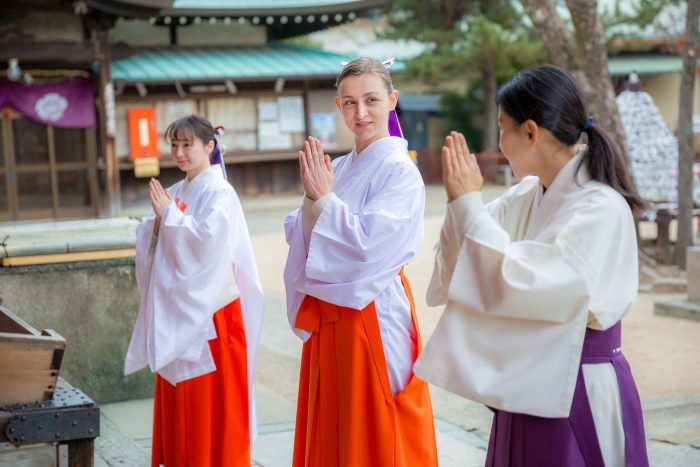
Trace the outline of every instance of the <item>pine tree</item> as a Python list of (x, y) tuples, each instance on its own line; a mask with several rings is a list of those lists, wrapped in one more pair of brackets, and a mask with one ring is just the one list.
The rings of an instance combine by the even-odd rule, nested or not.
[(523, 17), (509, 0), (472, 0), (468, 1), (448, 0), (393, 0), (386, 5), (390, 29), (386, 37), (418, 40), (430, 45), (429, 50), (407, 63), (408, 74), (439, 89), (444, 83), (456, 80), (464, 80), (465, 95), (475, 82), (480, 82), (482, 93), (482, 150), (493, 151), (498, 149), (497, 109), (495, 98), (499, 83), (509, 78), (518, 70), (544, 60), (544, 45), (523, 22)]

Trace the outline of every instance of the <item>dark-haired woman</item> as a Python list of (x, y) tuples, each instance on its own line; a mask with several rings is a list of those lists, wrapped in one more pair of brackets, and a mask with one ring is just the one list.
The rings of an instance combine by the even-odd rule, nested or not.
[[(443, 176), (448, 198), (447, 214), (441, 233), (435, 268), (428, 294), (428, 303), (448, 305), (431, 339), (415, 367), (416, 375), (495, 410), (486, 464), (490, 466), (648, 466), (640, 401), (629, 367), (621, 351), (621, 318), (630, 310), (636, 298), (638, 283), (637, 250), (633, 211), (643, 206), (629, 178), (621, 154), (604, 131), (587, 114), (577, 82), (569, 73), (552, 66), (542, 66), (520, 72), (497, 93), (499, 107), (500, 147), (521, 182), (485, 207), (481, 198), (482, 176), (462, 134), (450, 133), (443, 148)], [(585, 147), (576, 146), (583, 134), (588, 137)]]
[(235, 190), (227, 181), (215, 129), (205, 118), (192, 115), (173, 122), (164, 133), (171, 146), (171, 156), (186, 178), (165, 190), (157, 180), (151, 179), (149, 192), (153, 211), (137, 228), (136, 251), (136, 275), (141, 297), (139, 312), (126, 358), (125, 373), (129, 374), (148, 365), (156, 375), (152, 453), (152, 466), (250, 467), (250, 441), (255, 435), (255, 418), (252, 379), (256, 350), (262, 322), (263, 296), (244, 215)]

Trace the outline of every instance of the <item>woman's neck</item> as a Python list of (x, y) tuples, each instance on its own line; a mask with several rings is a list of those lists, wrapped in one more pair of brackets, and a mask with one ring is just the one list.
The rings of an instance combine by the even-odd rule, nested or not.
[(545, 189), (550, 186), (556, 176), (559, 172), (571, 159), (577, 152), (575, 146), (564, 146), (546, 150), (542, 152), (544, 162), (538, 174), (541, 183)]
[(202, 166), (198, 167), (187, 172), (187, 174), (186, 178), (188, 182), (190, 182), (200, 174), (205, 171), (205, 170), (211, 166), (211, 164), (203, 164)]
[(381, 133), (370, 139), (362, 141), (356, 138), (355, 141), (355, 151), (358, 156), (369, 146), (375, 142), (379, 140), (389, 136), (388, 129), (385, 133)]

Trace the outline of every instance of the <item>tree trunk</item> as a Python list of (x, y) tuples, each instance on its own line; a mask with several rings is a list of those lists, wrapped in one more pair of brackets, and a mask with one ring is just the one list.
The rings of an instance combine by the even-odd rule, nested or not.
[(496, 97), (497, 91), (497, 83), (495, 75), (492, 69), (486, 67), (481, 69), (484, 94), (484, 121), (482, 137), (482, 152), (495, 152), (498, 150), (497, 111)]
[(687, 247), (693, 245), (692, 230), (692, 167), (694, 160), (694, 154), (692, 146), (692, 121), (693, 99), (699, 34), (698, 23), (700, 16), (700, 0), (689, 0), (686, 18), (685, 45), (683, 52), (683, 68), (681, 82), (678, 127), (679, 153), (678, 180), (678, 198), (679, 202), (678, 221), (678, 235), (675, 250), (675, 261), (681, 268), (686, 269), (686, 253)]
[(556, 10), (554, 3), (549, 0), (520, 0), (523, 7), (528, 14), (533, 24), (534, 29), (543, 40), (548, 51), (551, 63), (561, 68), (567, 69), (575, 76), (586, 96), (590, 96), (592, 93), (588, 78), (584, 72), (582, 63), (575, 40), (571, 32)]
[(578, 61), (576, 50), (576, 44), (570, 32), (556, 10), (554, 3), (548, 0), (522, 0), (520, 2), (532, 21), (535, 30), (542, 38), (549, 53), (552, 64), (565, 69), (581, 69), (581, 65)]
[(586, 96), (590, 109), (596, 123), (609, 132), (620, 147), (624, 155), (627, 155), (626, 138), (617, 107), (611, 78), (609, 73), (606, 42), (602, 25), (597, 10), (597, 0), (565, 0), (569, 9), (576, 29), (580, 54), (580, 61), (583, 65), (583, 70), (586, 76), (593, 78), (589, 82), (590, 89)]

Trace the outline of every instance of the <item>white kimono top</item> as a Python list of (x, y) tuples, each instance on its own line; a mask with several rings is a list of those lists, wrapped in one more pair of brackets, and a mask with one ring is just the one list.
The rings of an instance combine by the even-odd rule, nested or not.
[(406, 140), (396, 137), (386, 137), (373, 143), (358, 155), (354, 151), (333, 161), (336, 182), (331, 195), (321, 201), (324, 205), (312, 217), (313, 226), (307, 241), (304, 236), (304, 215), (301, 208), (291, 213), (284, 222), (289, 252), (284, 273), (289, 321), (295, 333), (305, 341), (310, 333), (293, 327), (299, 307), (306, 294), (339, 306), (362, 309), (374, 300), (376, 309), (392, 391), (396, 395), (409, 381), (415, 356), (413, 350), (417, 332), (411, 320), (410, 305), (399, 275), (400, 269), (416, 255), (424, 235), (423, 220), (425, 189), (420, 173), (408, 156)]
[[(637, 247), (634, 221), (629, 206), (621, 195), (608, 186), (591, 180), (584, 164), (575, 179), (575, 170), (582, 157), (580, 152), (562, 168), (545, 192), (536, 176), (527, 177), (485, 208), (478, 192), (465, 195), (450, 203), (437, 249), (435, 268), (427, 296), (429, 305), (447, 304), (442, 317), (414, 368), (416, 375), (462, 396), (498, 409), (544, 417), (569, 417), (586, 328), (609, 329), (628, 312), (636, 299), (638, 284)], [(585, 383), (606, 464), (615, 465), (624, 460), (624, 435), (621, 422), (619, 387), (611, 364), (583, 365)]]
[(153, 235), (155, 216), (153, 210), (136, 230), (136, 277), (141, 296), (138, 315), (125, 361), (125, 375), (147, 366), (173, 384), (217, 370), (207, 341), (216, 337), (213, 315), (219, 309), (240, 296), (242, 315), (246, 335), (249, 390), (251, 414), (251, 436), (255, 435), (255, 415), (252, 385), (256, 352), (262, 325), (264, 299), (245, 218), (235, 190), (224, 178), (220, 168), (217, 164), (204, 170), (191, 181), (183, 180), (168, 189), (173, 199), (164, 212), (158, 236)]

